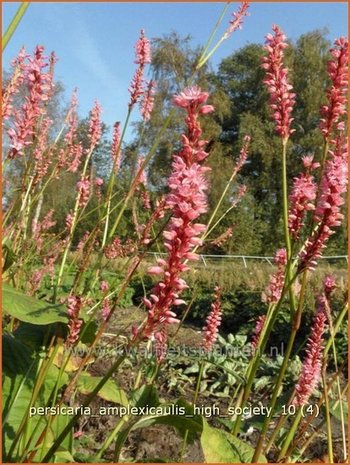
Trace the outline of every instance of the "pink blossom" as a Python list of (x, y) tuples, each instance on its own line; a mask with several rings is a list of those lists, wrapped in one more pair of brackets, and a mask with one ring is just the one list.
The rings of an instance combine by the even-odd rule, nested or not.
[(132, 79), (130, 86), (128, 90), (130, 94), (129, 108), (130, 108), (137, 103), (140, 99), (144, 92), (143, 72), (143, 68), (138, 68), (135, 73)]
[(327, 94), (328, 104), (321, 107), (320, 113), (322, 117), (320, 123), (320, 128), (325, 139), (329, 138), (333, 129), (337, 128), (337, 124), (341, 124), (340, 128), (342, 129), (343, 122), (339, 123), (341, 116), (345, 115), (346, 111), (348, 76), (348, 42), (345, 37), (341, 37), (334, 41), (334, 47), (330, 50), (332, 58), (328, 63), (328, 74), (332, 84), (330, 89), (328, 89)]
[(260, 338), (260, 335), (264, 326), (266, 319), (266, 315), (260, 315), (257, 320), (256, 323), (256, 327), (255, 325), (252, 341), (252, 345), (254, 349), (256, 349)]
[(15, 112), (13, 126), (6, 131), (10, 139), (10, 145), (11, 149), (8, 156), (11, 159), (18, 155), (23, 155), (25, 147), (33, 144), (33, 136), (35, 132), (37, 121), (43, 110), (43, 104), (48, 100), (52, 87), (52, 77), (50, 73), (42, 71), (48, 66), (47, 57), (44, 57), (44, 46), (37, 46), (32, 57), (28, 58), (29, 63), (25, 65), (25, 78), (28, 94), (25, 98), (25, 102), (22, 106), (20, 110)]
[(89, 177), (85, 176), (83, 176), (77, 184), (77, 190), (79, 194), (79, 197), (78, 202), (80, 207), (85, 207), (89, 199), (90, 195), (90, 181)]
[(243, 23), (244, 17), (249, 16), (248, 10), (249, 6), (249, 2), (247, 1), (243, 1), (240, 6), (237, 12), (234, 12), (228, 28), (223, 37), (224, 39), (228, 39), (232, 33), (236, 31), (238, 29), (242, 29), (242, 25)]
[(347, 140), (343, 135), (339, 135), (335, 141), (333, 141), (334, 149), (329, 151), (330, 158), (327, 160), (324, 173), (321, 180), (319, 197), (314, 214), (314, 218), (318, 225), (312, 234), (307, 240), (305, 245), (299, 255), (299, 271), (305, 269), (314, 270), (317, 264), (317, 260), (322, 254), (328, 240), (333, 233), (335, 228), (340, 226), (344, 216), (341, 212), (341, 207), (344, 203), (343, 197), (346, 190), (348, 177), (347, 146)]
[(306, 404), (320, 380), (321, 368), (323, 335), (326, 325), (326, 315), (322, 304), (319, 300), (319, 305), (313, 324), (312, 331), (307, 343), (306, 353), (306, 357), (303, 363), (301, 374), (298, 382), (296, 386), (296, 393), (293, 401), (294, 405), (301, 406)]
[(143, 116), (144, 121), (148, 121), (150, 119), (154, 104), (154, 93), (155, 85), (156, 85), (155, 81), (151, 80), (152, 81), (149, 81), (147, 85), (147, 89), (143, 96), (143, 97), (140, 103), (140, 111), (142, 118)]
[(135, 46), (135, 50), (136, 56), (135, 63), (139, 65), (143, 66), (146, 64), (151, 63), (151, 49), (150, 40), (145, 37), (145, 33), (144, 29), (141, 29), (140, 37), (136, 43)]
[(32, 288), (30, 294), (33, 295), (40, 287), (40, 285), (44, 276), (45, 276), (46, 272), (45, 268), (40, 268), (42, 269), (35, 270), (29, 279), (29, 282)]
[(156, 205), (150, 218), (146, 224), (144, 228), (141, 240), (141, 243), (148, 245), (151, 241), (150, 236), (152, 228), (155, 222), (159, 219), (163, 218), (165, 213), (166, 205), (165, 198), (163, 197), (158, 200), (157, 199)]
[(236, 164), (234, 169), (233, 176), (235, 176), (241, 169), (245, 163), (247, 159), (248, 155), (248, 150), (251, 139), (250, 135), (245, 135), (243, 141), (243, 145), (240, 151), (239, 157)]
[(56, 220), (55, 222), (52, 218), (54, 212), (53, 208), (47, 212), (42, 221), (35, 224), (33, 220), (33, 222), (32, 229), (34, 237), (37, 238), (42, 233), (47, 231), (56, 225)]
[(83, 148), (81, 143), (78, 143), (78, 144), (72, 147), (71, 150), (71, 154), (72, 158), (69, 165), (67, 169), (68, 172), (73, 172), (73, 173), (77, 172), (78, 169), (81, 163), (81, 159), (83, 154)]
[(154, 349), (155, 353), (158, 363), (160, 363), (165, 359), (167, 352), (168, 344), (167, 346), (168, 335), (166, 326), (164, 326), (159, 330), (161, 331), (156, 332), (154, 336), (155, 344)]
[(266, 37), (266, 44), (265, 49), (268, 54), (263, 60), (262, 66), (266, 71), (266, 77), (264, 82), (270, 95), (270, 106), (273, 111), (273, 116), (276, 123), (276, 129), (278, 134), (285, 140), (296, 130), (290, 128), (293, 119), (291, 115), (295, 102), (295, 94), (291, 92), (292, 88), (288, 81), (288, 69), (283, 67), (284, 50), (288, 45), (286, 41), (286, 37), (278, 26), (274, 25), (272, 28), (275, 35), (269, 34)]
[(233, 234), (233, 227), (230, 227), (215, 239), (211, 241), (212, 244), (218, 246), (222, 246)]
[(17, 57), (12, 61), (11, 65), (14, 69), (13, 73), (3, 93), (2, 100), (2, 113), (3, 121), (10, 118), (12, 114), (13, 110), (12, 100), (15, 94), (17, 94), (24, 80), (25, 66), (25, 59), (29, 57), (26, 53), (23, 47), (19, 52)]
[(49, 118), (45, 118), (42, 123), (40, 130), (36, 147), (34, 151), (35, 166), (34, 169), (34, 180), (33, 184), (36, 185), (47, 173), (52, 160), (52, 153), (51, 149), (47, 147), (49, 132), (52, 122)]
[(115, 237), (112, 242), (111, 244), (105, 246), (104, 251), (105, 256), (110, 260), (113, 259), (120, 257), (124, 257), (134, 252), (135, 246), (134, 242), (130, 239), (127, 239), (123, 245), (119, 237)]
[(90, 150), (98, 144), (100, 140), (102, 134), (101, 111), (101, 107), (100, 105), (96, 100), (91, 111), (90, 118), (89, 127), (89, 131), (88, 135), (90, 140), (91, 147), (90, 145)]
[(269, 283), (267, 289), (263, 292), (262, 297), (263, 302), (269, 304), (278, 302), (281, 297), (284, 284), (285, 276), (285, 266), (287, 262), (287, 254), (286, 249), (278, 249), (275, 255), (275, 262), (278, 266), (276, 273), (272, 275)]
[(136, 70), (129, 88), (130, 97), (129, 108), (130, 108), (139, 101), (144, 92), (144, 78), (143, 80), (145, 65), (151, 62), (151, 54), (150, 41), (146, 38), (144, 34), (144, 30), (142, 28), (141, 32), (140, 37), (135, 46), (136, 56), (135, 63), (138, 64), (138, 68)]
[(153, 267), (149, 271), (162, 277), (148, 299), (143, 299), (148, 311), (148, 315), (146, 323), (137, 337), (151, 338), (165, 326), (178, 322), (176, 315), (170, 308), (179, 303), (179, 293), (188, 286), (180, 276), (184, 272), (188, 270), (187, 260), (193, 260), (194, 256), (192, 249), (200, 242), (197, 236), (205, 231), (206, 226), (195, 222), (199, 216), (207, 211), (207, 204), (206, 195), (207, 183), (205, 177), (208, 168), (201, 166), (201, 162), (206, 158), (207, 154), (203, 148), (207, 142), (200, 139), (202, 133), (198, 118), (201, 113), (201, 107), (207, 100), (208, 94), (201, 91), (197, 86), (184, 91), (174, 98), (174, 103), (187, 110), (186, 124), (188, 129), (187, 134), (182, 137), (183, 146), (181, 151), (173, 157), (172, 172), (168, 181), (170, 191), (166, 198), (165, 206), (173, 212), (169, 223), (163, 234), (165, 241), (164, 245), (167, 251), (167, 260), (157, 259), (158, 265)]
[(206, 324), (203, 328), (203, 346), (206, 352), (210, 352), (212, 349), (217, 339), (218, 334), (221, 323), (222, 316), (221, 299), (221, 290), (218, 286), (215, 289), (215, 300), (211, 306), (211, 311), (208, 316), (206, 320)]
[(103, 300), (102, 307), (102, 317), (104, 321), (108, 321), (107, 320), (111, 312), (110, 299), (106, 298)]
[(66, 216), (65, 220), (65, 224), (66, 228), (68, 231), (69, 232), (70, 232), (72, 227), (73, 221), (73, 217), (72, 213), (69, 212)]
[(74, 345), (77, 341), (79, 337), (80, 329), (81, 329), (82, 321), (79, 317), (80, 309), (81, 311), (82, 301), (80, 297), (72, 295), (68, 297), (68, 306), (67, 311), (69, 319), (68, 325), (69, 333), (66, 341), (67, 345)]
[(303, 173), (294, 178), (292, 189), (289, 198), (290, 206), (288, 216), (288, 222), (289, 230), (294, 240), (298, 239), (300, 231), (304, 223), (305, 212), (315, 209), (314, 201), (316, 197), (317, 186), (312, 175), (310, 173), (311, 169), (319, 166), (320, 165), (312, 162), (312, 157), (304, 157), (304, 166), (309, 170), (305, 173)]
[(101, 292), (106, 293), (109, 289), (109, 283), (107, 281), (103, 280), (100, 284), (100, 288)]
[(84, 252), (83, 251), (88, 241), (90, 236), (90, 232), (86, 230), (84, 234), (77, 245), (76, 249), (78, 253)]
[(329, 297), (336, 287), (336, 281), (334, 276), (332, 275), (326, 275), (323, 281), (324, 291), (326, 296)]
[(143, 190), (140, 194), (143, 205), (143, 206), (146, 210), (150, 210), (151, 208), (151, 202), (149, 194), (147, 191)]
[(104, 180), (101, 178), (97, 177), (94, 182), (95, 184), (95, 192), (98, 199), (101, 199), (101, 186), (104, 184)]
[(116, 174), (119, 170), (120, 166), (120, 161), (121, 149), (120, 145), (121, 143), (120, 122), (116, 122), (113, 127), (112, 151), (113, 167)]

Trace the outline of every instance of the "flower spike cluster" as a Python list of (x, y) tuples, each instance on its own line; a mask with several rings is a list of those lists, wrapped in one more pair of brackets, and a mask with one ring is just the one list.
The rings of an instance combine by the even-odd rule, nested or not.
[(266, 79), (263, 81), (270, 95), (270, 106), (273, 111), (273, 115), (276, 125), (277, 132), (285, 141), (295, 130), (290, 127), (293, 120), (291, 115), (295, 102), (295, 95), (292, 91), (293, 87), (288, 81), (288, 69), (284, 67), (283, 63), (284, 55), (284, 50), (288, 45), (286, 41), (286, 37), (278, 26), (274, 25), (272, 28), (275, 35), (269, 34), (266, 37), (266, 42), (265, 49), (268, 54), (263, 60), (262, 66), (266, 72)]
[(25, 102), (20, 111), (15, 114), (13, 126), (8, 129), (7, 133), (10, 139), (10, 151), (8, 155), (10, 159), (24, 154), (24, 149), (33, 144), (33, 138), (38, 120), (42, 112), (42, 106), (48, 99), (52, 89), (52, 75), (44, 69), (49, 66), (49, 62), (46, 56), (44, 56), (44, 46), (37, 46), (32, 57), (28, 58), (29, 63), (20, 65), (24, 68), (23, 72), (28, 94), (25, 98)]
[(330, 158), (326, 163), (325, 170), (320, 185), (320, 193), (314, 214), (315, 220), (318, 224), (317, 228), (311, 236), (307, 240), (305, 246), (299, 254), (299, 271), (305, 269), (314, 270), (317, 264), (317, 260), (322, 254), (328, 240), (333, 233), (335, 228), (339, 227), (344, 216), (341, 212), (341, 207), (344, 203), (343, 197), (347, 187), (348, 177), (348, 158), (347, 138), (340, 134), (334, 142), (334, 150), (329, 151)]
[(179, 322), (172, 307), (185, 303), (179, 298), (179, 294), (188, 287), (181, 274), (189, 269), (187, 261), (199, 258), (191, 251), (197, 246), (201, 244), (201, 240), (198, 236), (206, 230), (205, 225), (196, 222), (199, 216), (207, 211), (207, 200), (206, 196), (207, 184), (205, 174), (210, 169), (201, 165), (207, 154), (204, 149), (207, 142), (201, 139), (202, 132), (198, 118), (200, 114), (204, 114), (213, 111), (213, 107), (205, 104), (209, 95), (196, 86), (185, 90), (174, 98), (174, 104), (187, 110), (186, 124), (187, 128), (187, 134), (182, 136), (182, 150), (173, 156), (172, 171), (168, 183), (170, 191), (165, 200), (165, 208), (172, 210), (172, 216), (168, 226), (164, 232), (165, 246), (168, 252), (166, 259), (158, 259), (158, 264), (149, 269), (149, 274), (162, 276), (160, 280), (154, 288), (149, 298), (145, 298), (144, 302), (148, 310), (147, 321), (139, 334), (134, 331), (134, 337), (150, 338), (158, 340), (165, 344), (164, 336), (167, 325)]

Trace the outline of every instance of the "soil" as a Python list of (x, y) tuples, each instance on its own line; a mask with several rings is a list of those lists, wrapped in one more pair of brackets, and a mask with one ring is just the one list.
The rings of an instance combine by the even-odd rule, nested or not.
[[(186, 450), (181, 458), (183, 439), (177, 434), (175, 429), (165, 425), (155, 425), (133, 431), (129, 435), (121, 452), (120, 461), (125, 462), (157, 462), (161, 461), (199, 463), (204, 461), (199, 441), (195, 441), (191, 444), (187, 444)], [(83, 432), (77, 451), (86, 462), (86, 457), (94, 456), (110, 431), (116, 426), (119, 418), (106, 416), (100, 417), (95, 416), (82, 420), (77, 429)], [(137, 308), (128, 308), (117, 311), (117, 317), (111, 323), (106, 334), (102, 338), (101, 345), (110, 344), (118, 344), (130, 331), (131, 324), (137, 324), (143, 321), (145, 313)], [(202, 340), (200, 332), (197, 328), (185, 325), (179, 329), (173, 325), (170, 337), (176, 333), (176, 340), (179, 345), (183, 344), (189, 347), (198, 347)], [(324, 427), (306, 450), (305, 455), (311, 461), (325, 461), (327, 449), (327, 438)], [(116, 376), (117, 385), (127, 393), (133, 389), (135, 378), (135, 367), (125, 366)], [(114, 361), (112, 357), (98, 357), (89, 367), (90, 374), (96, 376), (103, 376)], [(175, 401), (180, 395), (176, 388), (168, 389), (165, 377), (160, 376), (157, 380), (160, 384), (159, 397), (166, 401)], [(215, 403), (224, 411), (227, 407), (230, 399), (198, 395), (197, 405), (210, 405)], [(334, 450), (335, 462), (342, 462), (342, 452), (341, 431), (338, 423), (335, 428), (334, 443)], [(186, 390), (181, 392), (181, 397), (192, 403), (194, 393), (195, 375), (192, 384), (186, 385)], [(243, 438), (254, 446), (258, 437), (258, 433), (256, 429)], [(101, 406), (109, 406), (113, 405), (97, 397), (91, 406), (94, 411)], [(110, 447), (103, 456), (104, 461), (113, 462), (114, 448)], [(270, 463), (276, 461), (276, 454), (272, 451), (267, 457)], [(76, 397), (76, 401), (79, 405), (85, 396)], [(214, 419), (215, 426), (219, 425)]]

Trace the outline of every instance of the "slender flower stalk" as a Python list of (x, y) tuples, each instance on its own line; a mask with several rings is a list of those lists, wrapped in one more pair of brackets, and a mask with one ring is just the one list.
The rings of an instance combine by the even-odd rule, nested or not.
[(166, 259), (158, 259), (158, 265), (150, 268), (149, 273), (153, 275), (162, 275), (162, 278), (154, 288), (149, 298), (145, 298), (144, 302), (148, 310), (148, 316), (145, 325), (133, 333), (135, 338), (161, 339), (164, 346), (167, 326), (179, 321), (171, 307), (183, 304), (183, 300), (179, 298), (179, 294), (188, 287), (185, 281), (181, 278), (181, 274), (190, 268), (184, 262), (198, 258), (191, 250), (202, 242), (198, 236), (205, 230), (205, 226), (196, 222), (197, 218), (207, 210), (207, 201), (206, 197), (207, 183), (204, 174), (210, 169), (201, 165), (208, 155), (204, 149), (207, 141), (201, 140), (202, 131), (198, 119), (199, 115), (213, 111), (213, 107), (205, 104), (209, 94), (196, 87), (186, 89), (173, 99), (175, 105), (187, 111), (186, 123), (187, 127), (187, 134), (182, 136), (182, 150), (173, 157), (172, 172), (168, 182), (170, 190), (165, 202), (166, 208), (172, 211), (170, 222), (163, 234), (168, 255)]
[[(86, 152), (84, 164), (80, 179), (76, 186), (77, 190), (77, 195), (74, 208), (68, 221), (69, 229), (67, 228), (69, 234), (65, 246), (60, 267), (59, 270), (56, 284), (54, 290), (53, 301), (55, 302), (57, 295), (57, 290), (61, 283), (63, 277), (64, 269), (70, 247), (72, 243), (73, 237), (77, 223), (79, 210), (85, 208), (90, 196), (90, 181), (87, 172), (93, 151), (98, 143), (102, 134), (102, 124), (100, 119), (101, 113), (101, 106), (96, 100), (90, 114), (90, 119), (88, 136), (90, 140), (90, 145)], [(66, 219), (66, 227), (67, 225), (67, 217)]]
[(243, 22), (245, 17), (249, 15), (248, 11), (249, 5), (249, 1), (242, 1), (238, 10), (238, 11), (233, 13), (228, 27), (225, 32), (208, 53), (208, 49), (214, 37), (214, 36), (226, 10), (225, 8), (223, 14), (214, 29), (213, 33), (210, 38), (200, 58), (196, 67), (197, 70), (204, 65), (215, 52), (222, 43), (230, 37), (233, 33), (239, 29), (242, 29)]

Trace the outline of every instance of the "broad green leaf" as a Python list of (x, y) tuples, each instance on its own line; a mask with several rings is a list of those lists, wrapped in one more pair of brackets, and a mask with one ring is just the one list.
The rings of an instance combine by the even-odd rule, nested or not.
[[(32, 400), (33, 389), (37, 380), (37, 373), (40, 366), (40, 357), (26, 345), (9, 334), (5, 334), (3, 337), (2, 361), (3, 365), (3, 458), (9, 459), (8, 453), (23, 419), (27, 414), (29, 406), (42, 407), (46, 405), (59, 378), (58, 374), (58, 370), (55, 366), (51, 366), (45, 377), (44, 382), (34, 403)], [(28, 436), (31, 440), (33, 446), (47, 423), (47, 417), (43, 416), (35, 415), (29, 419), (28, 426)], [(67, 378), (64, 373), (60, 380), (59, 387), (67, 382)], [(12, 460), (16, 458), (12, 456)]]
[[(201, 437), (201, 444), (206, 463), (251, 463), (254, 454), (254, 450), (250, 445), (226, 432), (226, 431), (215, 428), (208, 425), (207, 421), (203, 418), (203, 431)], [(267, 463), (266, 457), (260, 456), (259, 459), (259, 463)]]
[(4, 282), (2, 288), (3, 298), (2, 300), (4, 313), (9, 315), (21, 321), (33, 324), (42, 325), (46, 325), (58, 322), (67, 323), (68, 321), (67, 314), (63, 306), (58, 304), (56, 305), (45, 302), (26, 295), (20, 291), (13, 288)]
[[(110, 402), (116, 403), (125, 406), (127, 406), (129, 403), (128, 399), (125, 393), (122, 389), (118, 388), (114, 381), (110, 378), (100, 390), (97, 395), (102, 398)], [(97, 385), (102, 379), (102, 377), (94, 377), (86, 373), (82, 373), (79, 377), (77, 383), (77, 388), (80, 393), (85, 394), (89, 394), (95, 389)]]

